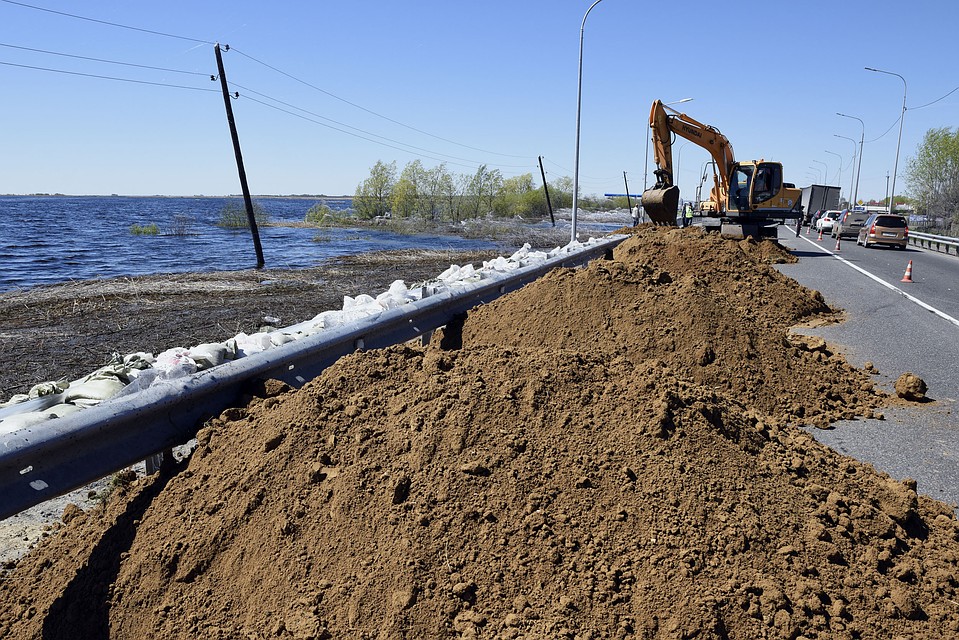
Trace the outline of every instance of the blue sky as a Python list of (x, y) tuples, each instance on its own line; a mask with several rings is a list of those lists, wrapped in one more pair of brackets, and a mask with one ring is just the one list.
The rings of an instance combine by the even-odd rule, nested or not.
[[(489, 0), (469, 3), (444, 0), (305, 2), (164, 2), (25, 0), (23, 4), (0, 0), (1, 123), (0, 193), (219, 195), (240, 191), (222, 98), (209, 76), (216, 73), (213, 41), (233, 47), (223, 55), (231, 87), (242, 95), (233, 104), (251, 190), (255, 194), (327, 193), (351, 195), (378, 159), (403, 165), (418, 157), (428, 168), (445, 161), (452, 172), (472, 174), (482, 162), (508, 176), (531, 172), (539, 183), (537, 156), (544, 156), (549, 180), (573, 173), (580, 26), (590, 0)], [(783, 162), (787, 179), (801, 186), (827, 179), (849, 191), (853, 152), (862, 132), (859, 121), (837, 116), (837, 111), (861, 118), (866, 126), (859, 198), (882, 198), (895, 160), (904, 87), (898, 77), (863, 70), (869, 66), (901, 74), (909, 84), (896, 191), (906, 190), (905, 167), (928, 128), (959, 126), (959, 91), (919, 110), (959, 86), (955, 46), (959, 3), (945, 0), (827, 2), (816, 0), (733, 5), (696, 0), (667, 4), (630, 0), (603, 0), (588, 16), (584, 42), (580, 182), (583, 193), (624, 192), (623, 171), (634, 194), (642, 191), (649, 103), (694, 98), (677, 108), (727, 134), (739, 159), (771, 159)], [(683, 195), (692, 198), (707, 154), (681, 139), (674, 150)], [(145, 84), (50, 72), (28, 66), (171, 85)], [(123, 66), (26, 50), (35, 49), (144, 66)]]

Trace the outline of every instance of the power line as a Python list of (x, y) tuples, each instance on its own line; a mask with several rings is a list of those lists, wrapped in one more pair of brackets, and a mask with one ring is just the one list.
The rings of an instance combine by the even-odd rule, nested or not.
[(212, 74), (207, 73), (158, 67), (132, 63), (90, 57), (46, 50), (14, 45), (0, 42), (0, 46), (15, 49), (65, 57), (75, 59), (139, 68), (167, 72), (192, 75), (209, 76)]
[(12, 0), (0, 0), (5, 3), (63, 16), (86, 21), (129, 30), (183, 40), (211, 45), (216, 43), (189, 37), (146, 29), (103, 20), (88, 17), (55, 10)]
[[(959, 86), (955, 88), (939, 98), (923, 105), (916, 107), (907, 107), (906, 110), (913, 111), (927, 107), (940, 101), (959, 90)], [(895, 125), (899, 123), (903, 116), (900, 113), (900, 117), (896, 119), (884, 133), (878, 137), (872, 140), (866, 141), (866, 143), (875, 142), (882, 138), (890, 132)]]
[[(279, 104), (331, 123), (350, 129), (354, 131), (412, 149), (431, 154), (471, 163), (477, 166), (484, 163), (471, 159), (451, 155), (405, 143), (349, 125), (286, 102), (231, 81), (231, 85)], [(488, 163), (492, 166), (507, 168), (528, 168), (529, 165), (506, 165)], [(331, 126), (329, 127), (344, 133), (349, 133)]]
[(484, 153), (506, 157), (523, 158), (528, 156), (499, 153), (475, 147), (454, 141), (428, 132), (396, 120), (343, 98), (255, 58), (232, 46), (231, 50), (273, 71), (346, 104), (392, 123), (433, 138), (452, 144)]
[[(235, 48), (230, 49), (251, 60), (276, 72), (313, 89), (356, 108), (400, 126), (445, 142), (483, 153), (505, 157), (524, 158), (528, 156), (501, 153), (487, 150), (457, 142), (428, 132), (404, 123), (345, 99), (253, 57)], [(51, 9), (13, 0), (0, 0), (5, 3), (99, 24), (155, 35), (204, 44), (215, 45), (211, 41), (132, 26)], [(96, 77), (91, 74), (80, 74), (75, 75), (90, 75)], [(28, 65), (12, 65), (26, 67)], [(102, 62), (110, 61), (96, 60)]]
[[(304, 115), (249, 96), (244, 96), (244, 98), (261, 105), (304, 120), (345, 134), (406, 153), (410, 153), (409, 149), (384, 142), (356, 133), (344, 130)], [(465, 164), (460, 162), (448, 162), (451, 164), (464, 167), (474, 168), (484, 163)], [(442, 163), (448, 161), (425, 154), (413, 154)]]
[(215, 89), (196, 87), (166, 83), (148, 81), (86, 73), (28, 65), (0, 61), (0, 65), (64, 74), (85, 77), (139, 84), (200, 91), (219, 92), (219, 90)]
[(902, 114), (901, 116), (895, 120), (885, 132), (876, 138), (865, 142), (866, 143), (870, 143), (875, 142), (881, 139), (890, 132), (895, 125), (898, 124), (902, 117)]
[[(570, 169), (558, 164), (545, 156), (542, 158), (547, 162), (558, 168), (563, 170), (570, 174), (573, 172)], [(580, 178), (586, 178), (587, 180), (604, 182), (608, 179), (604, 178), (599, 178), (581, 174), (580, 172)]]
[(957, 87), (947, 93), (943, 96), (933, 101), (921, 106), (915, 107), (909, 107), (908, 110), (917, 110), (929, 106), (938, 102), (944, 99), (953, 93), (959, 90), (959, 87)]

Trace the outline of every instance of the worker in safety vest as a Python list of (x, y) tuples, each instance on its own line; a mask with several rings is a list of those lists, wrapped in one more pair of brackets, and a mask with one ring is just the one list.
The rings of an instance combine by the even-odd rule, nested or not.
[(693, 220), (693, 208), (691, 203), (686, 203), (685, 207), (684, 220), (684, 227), (687, 227), (691, 225)]

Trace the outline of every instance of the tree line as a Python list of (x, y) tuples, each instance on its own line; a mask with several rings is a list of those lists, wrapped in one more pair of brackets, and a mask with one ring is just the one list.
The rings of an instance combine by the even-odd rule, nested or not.
[(954, 132), (950, 127), (928, 129), (914, 156), (907, 165), (906, 175), (910, 193), (917, 213), (923, 215), (931, 222), (931, 226), (954, 235), (959, 235), (959, 128)]
[[(450, 171), (444, 163), (427, 169), (419, 159), (409, 162), (398, 174), (396, 161), (388, 163), (379, 160), (371, 169), (370, 175), (357, 186), (353, 201), (353, 212), (360, 219), (372, 219), (377, 217), (414, 218), (437, 222), (455, 222), (488, 216), (533, 219), (541, 219), (550, 215), (543, 186), (535, 186), (532, 172), (505, 179), (499, 170), (482, 165), (472, 174), (457, 174)], [(573, 180), (566, 175), (548, 183), (549, 199), (554, 210), (572, 206)], [(610, 201), (584, 197), (579, 204), (585, 209), (610, 207)]]

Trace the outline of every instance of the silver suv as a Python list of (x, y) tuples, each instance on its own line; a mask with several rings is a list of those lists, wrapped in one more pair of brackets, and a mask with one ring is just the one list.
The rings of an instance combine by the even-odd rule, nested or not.
[(857, 237), (860, 230), (870, 215), (866, 210), (854, 210), (844, 209), (838, 219), (834, 224), (831, 231), (831, 236), (836, 238)]

